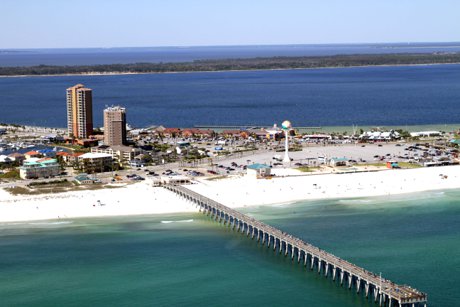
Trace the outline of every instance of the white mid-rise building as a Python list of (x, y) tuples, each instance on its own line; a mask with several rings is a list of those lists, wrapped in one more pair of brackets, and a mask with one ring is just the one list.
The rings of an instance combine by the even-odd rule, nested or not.
[(19, 168), (20, 170), (20, 177), (23, 179), (30, 179), (47, 178), (57, 176), (60, 174), (60, 166), (56, 159), (45, 158), (41, 159), (35, 158), (31, 158), (31, 159), (24, 161), (23, 165)]

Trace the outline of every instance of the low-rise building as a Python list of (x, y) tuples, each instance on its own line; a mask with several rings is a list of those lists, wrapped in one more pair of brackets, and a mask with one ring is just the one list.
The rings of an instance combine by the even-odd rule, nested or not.
[(194, 136), (192, 137), (197, 137), (201, 138), (205, 137), (209, 138), (213, 136), (215, 133), (214, 131), (209, 129), (205, 130), (196, 128), (187, 128), (182, 130), (182, 137), (187, 138)]
[(305, 134), (307, 135), (303, 135), (303, 139), (308, 142), (312, 143), (316, 143), (328, 141), (332, 140), (332, 136), (327, 134)]
[(359, 140), (360, 139), (364, 141), (391, 141), (398, 140), (401, 138), (400, 133), (394, 130), (389, 130), (391, 131), (384, 131), (386, 132), (378, 131), (368, 131), (359, 136)]
[(348, 164), (348, 159), (345, 157), (332, 157), (329, 161), (329, 165), (334, 167), (339, 166), (347, 166)]
[(53, 158), (56, 157), (56, 151), (55, 151), (51, 149), (47, 148), (45, 149), (41, 149), (37, 151), (39, 152), (41, 156), (45, 157), (49, 157)]
[(39, 152), (35, 151), (28, 151), (30, 152), (26, 152), (24, 155), (26, 159), (37, 158), (41, 157), (41, 154)]
[(25, 160), (22, 166), (19, 168), (20, 172), (20, 177), (23, 179), (32, 179), (53, 177), (60, 174), (60, 166), (56, 159), (44, 158), (45, 159), (31, 158), (32, 159)]
[(220, 134), (223, 136), (227, 138), (239, 138), (243, 136), (241, 135), (243, 132), (244, 131), (233, 129), (235, 130), (222, 130), (224, 131)]
[(88, 173), (103, 172), (112, 170), (113, 164), (113, 160), (112, 155), (108, 154), (100, 153), (86, 153), (78, 157), (80, 166), (84, 171)]
[(282, 129), (280, 128), (275, 124), (274, 123), (273, 127), (265, 129), (266, 133), (266, 138), (270, 140), (278, 140), (284, 137), (284, 133)]
[[(175, 185), (179, 185), (190, 184), (191, 182), (190, 178), (186, 176), (181, 175), (177, 175), (175, 176), (161, 176), (160, 179), (161, 184)], [(156, 185), (158, 185), (158, 183), (155, 179), (152, 184), (155, 186)]]
[(411, 137), (438, 137), (443, 135), (443, 133), (439, 131), (421, 131), (417, 132), (412, 132), (410, 133)]
[(263, 177), (267, 177), (271, 175), (271, 167), (265, 164), (254, 163), (256, 164), (248, 165), (247, 168), (247, 175), (258, 178)]
[(12, 159), (17, 165), (21, 165), (25, 159), (25, 156), (22, 154), (18, 152), (16, 152), (8, 155), (8, 157)]
[(172, 138), (181, 136), (182, 134), (182, 132), (180, 128), (165, 128), (162, 132), (163, 136), (168, 138)]
[(74, 178), (77, 183), (80, 184), (87, 184), (100, 183), (101, 181), (99, 179), (90, 177), (85, 173), (81, 173)]
[(6, 155), (0, 155), (0, 164), (9, 164), (13, 162), (14, 160), (8, 156)]
[(108, 154), (119, 163), (123, 164), (135, 159), (136, 156), (142, 153), (142, 149), (126, 146), (109, 146), (104, 145), (100, 146), (91, 148), (91, 153), (95, 153)]
[(267, 136), (267, 131), (263, 128), (258, 128), (260, 129), (254, 128), (250, 128), (252, 129), (247, 129), (246, 131), (248, 135), (253, 137), (256, 139), (261, 139), (261, 140), (266, 138)]
[(144, 163), (140, 160), (136, 159), (134, 160), (130, 160), (128, 163), (130, 167), (138, 168), (139, 167), (143, 167), (144, 165)]

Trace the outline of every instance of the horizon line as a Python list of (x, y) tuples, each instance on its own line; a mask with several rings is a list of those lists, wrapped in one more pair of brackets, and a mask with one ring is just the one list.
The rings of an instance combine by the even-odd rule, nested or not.
[(358, 42), (336, 43), (292, 43), (280, 44), (276, 43), (258, 44), (238, 44), (204, 45), (173, 45), (151, 46), (115, 46), (105, 47), (101, 46), (97, 47), (93, 46), (94, 47), (22, 47), (16, 48), (12, 47), (0, 48), (1, 51), (5, 50), (9, 51), (20, 50), (44, 50), (49, 49), (53, 50), (72, 49), (118, 49), (133, 48), (137, 49), (148, 48), (179, 48), (177, 49), (186, 48), (200, 48), (205, 47), (209, 48), (230, 47), (259, 47), (282, 46), (335, 46), (358, 45), (405, 45), (418, 44), (416, 45), (425, 44), (457, 44), (459, 45), (454, 47), (460, 47), (460, 41), (404, 41), (396, 42), (398, 41), (376, 42)]

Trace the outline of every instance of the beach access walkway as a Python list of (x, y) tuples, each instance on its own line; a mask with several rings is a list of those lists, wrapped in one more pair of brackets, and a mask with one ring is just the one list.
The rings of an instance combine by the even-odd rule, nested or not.
[(353, 289), (359, 294), (364, 295), (367, 299), (372, 300), (382, 306), (408, 306), (427, 306), (427, 295), (406, 285), (398, 285), (373, 273), (340, 258), (283, 231), (250, 217), (189, 189), (183, 186), (166, 185), (165, 188), (194, 203), (203, 212), (218, 222), (228, 226), (245, 235), (276, 251), (290, 257), (293, 261), (302, 262), (304, 266), (323, 274), (327, 278), (331, 278), (334, 283)]

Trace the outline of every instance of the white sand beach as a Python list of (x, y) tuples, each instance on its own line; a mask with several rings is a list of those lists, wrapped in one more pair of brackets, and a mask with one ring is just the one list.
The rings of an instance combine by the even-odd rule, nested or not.
[[(312, 199), (343, 198), (391, 195), (432, 190), (460, 188), (460, 166), (447, 166), (443, 167), (400, 170), (386, 170), (375, 172), (340, 174), (307, 174), (300, 176), (276, 176), (271, 179), (257, 179), (244, 176), (218, 180), (201, 179), (195, 184), (187, 186), (193, 190), (214, 199), (232, 208), (283, 203)], [(0, 188), (0, 222), (8, 222), (89, 217), (118, 216), (194, 212), (198, 210), (190, 203), (163, 188), (149, 186), (149, 182), (142, 182), (115, 189), (106, 189), (34, 196), (14, 196)]]
[(460, 165), (429, 168), (384, 170), (373, 172), (368, 172), (337, 174), (308, 174), (301, 176), (274, 177), (270, 179), (256, 179), (245, 177), (214, 181), (200, 180), (200, 184), (190, 186), (189, 188), (208, 197), (215, 199), (230, 207), (241, 207), (291, 202), (303, 200), (338, 198), (369, 197), (410, 193), (433, 190), (460, 188)]
[(187, 212), (193, 212), (197, 209), (166, 189), (152, 187), (145, 182), (143, 182), (118, 188), (50, 194), (25, 196), (14, 196), (0, 188), (0, 222), (8, 222), (55, 219), (65, 219), (87, 217), (94, 217), (140, 215)]

